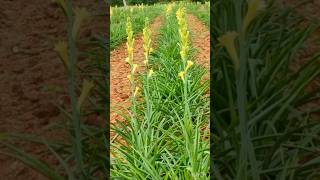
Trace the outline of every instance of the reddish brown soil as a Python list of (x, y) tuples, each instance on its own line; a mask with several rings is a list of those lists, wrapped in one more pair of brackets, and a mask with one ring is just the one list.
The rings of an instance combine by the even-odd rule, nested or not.
[[(0, 109), (0, 132), (25, 132), (38, 134), (42, 136), (46, 134), (42, 132), (46, 126), (53, 122), (57, 122), (63, 119), (61, 114), (54, 104), (68, 103), (67, 90), (67, 83), (64, 68), (57, 55), (53, 50), (54, 43), (58, 40), (63, 40), (66, 38), (65, 25), (65, 20), (62, 10), (49, 0), (45, 1), (41, 0), (21, 0), (17, 1), (7, 0), (2, 0), (0, 3)], [(40, 180), (46, 178), (15, 160), (7, 157), (0, 154), (0, 179), (5, 180)], [(40, 150), (33, 146), (24, 146), (28, 152), (36, 153)], [(93, 3), (88, 3), (82, 0), (81, 6), (98, 9), (98, 7), (92, 7)], [(91, 34), (92, 30), (86, 30), (87, 35)], [(95, 23), (102, 24), (101, 20)]]
[[(306, 63), (308, 59), (312, 57), (320, 51), (320, 28), (319, 28), (306, 40), (305, 47), (299, 50), (298, 54), (297, 54), (295, 63), (293, 64), (291, 68), (295, 71), (300, 70), (298, 69), (302, 66), (301, 65)], [(295, 12), (303, 16), (306, 20), (303, 22), (307, 24), (311, 23), (315, 23), (319, 25), (320, 21), (320, 15), (319, 11), (320, 7), (320, 1), (316, 0), (313, 0), (300, 6), (295, 8)], [(308, 86), (306, 90), (309, 91), (313, 91), (318, 88), (320, 87), (320, 77), (316, 77), (318, 78), (310, 84)], [(292, 7), (297, 4), (301, 2), (302, 1), (296, 0), (283, 0), (282, 3), (283, 6), (287, 6)], [(319, 107), (320, 101), (320, 99), (313, 101), (302, 107), (300, 108), (315, 108)], [(314, 117), (319, 120), (320, 114), (320, 113), (316, 113)], [(305, 25), (306, 24), (302, 24), (302, 29)]]
[[(126, 43), (123, 43), (116, 48), (116, 49), (111, 52), (110, 65), (111, 65), (110, 70), (110, 89), (111, 107), (110, 114), (111, 124), (121, 119), (119, 115), (115, 112), (115, 109), (119, 109), (119, 106), (128, 107), (129, 101), (128, 103), (130, 92), (129, 82), (126, 76), (130, 73), (129, 65), (125, 61), (127, 54), (127, 50)], [(134, 48), (134, 63), (140, 65), (138, 69), (142, 69), (144, 57), (143, 51), (144, 53), (143, 46), (143, 39), (142, 32), (135, 37)], [(154, 22), (150, 26), (152, 33), (152, 37), (153, 47), (155, 44), (156, 38), (160, 27), (162, 23), (162, 17), (158, 16), (160, 17), (155, 18)]]
[(196, 58), (196, 63), (200, 64), (208, 70), (209, 70), (210, 64), (210, 33), (206, 25), (193, 15), (192, 14), (188, 14), (187, 16), (187, 20), (189, 28), (191, 32), (191, 40), (193, 44), (193, 45), (196, 49), (197, 50), (195, 60)]

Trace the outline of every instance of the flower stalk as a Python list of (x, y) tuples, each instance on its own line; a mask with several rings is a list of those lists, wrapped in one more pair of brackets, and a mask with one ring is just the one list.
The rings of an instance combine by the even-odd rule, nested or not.
[(199, 144), (198, 139), (198, 131), (194, 129), (190, 109), (189, 105), (188, 90), (188, 70), (192, 67), (194, 63), (190, 60), (188, 60), (188, 53), (190, 48), (189, 45), (189, 33), (186, 20), (186, 11), (185, 7), (180, 7), (176, 13), (176, 17), (178, 21), (179, 28), (180, 44), (179, 42), (180, 50), (180, 54), (183, 64), (182, 70), (178, 74), (182, 81), (184, 86), (184, 115), (182, 125), (183, 135), (186, 142), (186, 150), (189, 157), (190, 163), (187, 168), (189, 171), (193, 179), (199, 179), (200, 175), (198, 169), (199, 165), (198, 164), (198, 156), (197, 158)]
[(135, 39), (133, 38), (133, 34), (131, 18), (129, 16), (127, 19), (126, 27), (127, 37), (127, 41), (126, 46), (127, 44), (127, 49), (128, 57), (124, 60), (129, 64), (130, 68), (130, 74), (127, 76), (129, 80), (131, 93), (131, 104), (132, 104), (131, 108), (131, 112), (132, 122), (133, 122), (136, 127), (137, 125), (135, 120), (137, 119), (136, 105), (137, 105), (136, 99), (138, 94), (139, 89), (140, 88), (136, 86), (135, 79), (135, 72), (137, 71), (138, 65), (136, 64), (134, 64), (133, 55), (134, 51), (134, 43)]

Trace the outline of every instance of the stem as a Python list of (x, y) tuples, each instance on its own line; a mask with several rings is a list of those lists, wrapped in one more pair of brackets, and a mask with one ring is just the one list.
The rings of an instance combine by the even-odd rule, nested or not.
[(67, 0), (66, 5), (67, 9), (66, 10), (68, 21), (67, 30), (68, 28), (68, 42), (69, 48), (70, 66), (68, 69), (68, 81), (69, 79), (68, 88), (71, 101), (72, 111), (72, 121), (74, 129), (74, 130), (73, 134), (74, 138), (72, 141), (76, 164), (77, 170), (80, 171), (80, 180), (84, 179), (85, 173), (83, 167), (82, 147), (81, 136), (81, 120), (80, 111), (77, 107), (76, 82), (76, 72), (77, 56), (76, 39), (73, 38), (72, 32), (74, 21), (72, 2), (71, 0)]

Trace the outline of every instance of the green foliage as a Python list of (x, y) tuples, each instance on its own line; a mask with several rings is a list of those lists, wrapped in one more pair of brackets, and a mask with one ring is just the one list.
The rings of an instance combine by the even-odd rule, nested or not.
[[(298, 66), (296, 61), (297, 53), (304, 48), (304, 42), (310, 37), (315, 28), (312, 24), (301, 29), (302, 18), (298, 16), (290, 9), (281, 9), (271, 2), (255, 13), (253, 8), (248, 8), (246, 0), (220, 0), (213, 1), (211, 14), (213, 22), (211, 27), (214, 57), (211, 63), (214, 100), (213, 104), (212, 119), (213, 134), (211, 135), (213, 146), (213, 159), (212, 164), (214, 168), (213, 176), (217, 179), (231, 180), (238, 179), (244, 180), (275, 179), (295, 179), (299, 180), (312, 179), (319, 176), (320, 160), (315, 154), (319, 148), (318, 137), (320, 131), (319, 118), (311, 115), (320, 110), (316, 107), (309, 108), (308, 103), (319, 98), (319, 86), (308, 92), (306, 87), (320, 76), (319, 53), (305, 59), (305, 63)], [(237, 60), (239, 64), (238, 68), (234, 65)], [(226, 42), (227, 36), (233, 40)], [(292, 70), (293, 65), (299, 70)], [(236, 51), (230, 51), (234, 47)], [(249, 10), (251, 14), (246, 15)]]
[[(111, 162), (111, 169), (112, 179), (182, 179), (209, 179), (209, 140), (207, 139), (209, 134), (209, 99), (205, 95), (208, 90), (208, 82), (202, 82), (201, 80), (205, 72), (203, 68), (199, 66), (195, 66), (191, 68), (188, 82), (188, 97), (192, 123), (186, 126), (185, 112), (184, 91), (185, 85), (177, 75), (183, 69), (179, 46), (176, 44), (180, 42), (178, 28), (178, 24), (174, 13), (172, 13), (160, 30), (160, 37), (158, 37), (157, 48), (151, 56), (150, 67), (154, 70), (155, 74), (148, 82), (144, 75), (140, 76), (143, 91), (142, 96), (142, 101), (137, 108), (138, 112), (138, 119), (133, 119), (130, 117), (123, 115), (126, 121), (122, 123), (115, 124), (113, 128), (117, 133), (119, 137), (127, 143), (122, 145), (117, 141), (112, 143), (112, 150), (115, 151), (115, 156)], [(187, 56), (190, 60), (193, 56), (191, 51)], [(148, 102), (151, 103), (152, 108), (148, 108)], [(189, 144), (186, 142), (192, 142), (195, 144)], [(189, 152), (193, 152), (190, 157)]]
[(200, 20), (208, 27), (210, 27), (210, 6), (209, 2), (205, 2), (207, 3), (201, 5), (193, 3), (189, 3), (187, 6), (188, 10)]
[[(152, 20), (157, 16), (159, 15), (162, 9), (162, 6), (158, 5), (159, 6), (144, 6), (143, 10), (142, 8), (134, 7), (134, 6), (127, 9), (123, 7), (113, 7), (112, 9), (113, 13), (111, 17), (111, 21), (110, 28), (111, 30), (110, 35), (111, 33), (110, 40), (110, 49), (112, 50), (118, 45), (126, 39), (126, 32), (125, 28), (126, 20), (128, 16), (132, 16), (133, 28), (134, 34), (141, 32), (144, 24), (144, 18), (147, 16)], [(130, 9), (131, 9), (132, 8), (132, 13)]]

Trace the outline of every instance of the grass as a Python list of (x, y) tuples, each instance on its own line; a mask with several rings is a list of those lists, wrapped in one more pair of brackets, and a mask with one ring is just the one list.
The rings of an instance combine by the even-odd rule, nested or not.
[(312, 23), (302, 28), (302, 18), (296, 15), (292, 9), (282, 9), (271, 1), (259, 9), (250, 8), (246, 1), (226, 0), (226, 1), (213, 1), (211, 14), (213, 21), (211, 30), (214, 43), (213, 47), (214, 57), (212, 61), (212, 74), (214, 105), (212, 121), (213, 127), (212, 142), (213, 161), (213, 177), (218, 179), (312, 179), (319, 176), (318, 170), (320, 166), (319, 157), (315, 155), (319, 151), (318, 138), (320, 127), (318, 121), (319, 117), (311, 115), (319, 111), (319, 108), (308, 108), (307, 104), (319, 98), (319, 87), (308, 92), (307, 87), (320, 75), (319, 64), (319, 52), (305, 59), (305, 63), (299, 65), (298, 70), (294, 71), (291, 66), (296, 66), (297, 53), (303, 49), (306, 39), (310, 37), (315, 28)]
[(132, 6), (128, 7), (127, 11), (125, 7), (111, 7), (112, 11), (110, 28), (111, 27), (112, 27), (110, 37), (110, 49), (112, 50), (125, 40), (126, 36), (126, 32), (125, 25), (127, 17), (129, 16), (132, 18), (133, 26), (133, 30), (134, 34), (141, 32), (143, 28), (144, 24), (144, 20), (147, 15), (150, 20), (152, 20), (159, 15), (162, 9), (162, 5), (152, 6), (142, 5), (144, 6)]
[(204, 3), (206, 4), (201, 4), (201, 5), (193, 3), (188, 3), (187, 8), (188, 10), (200, 20), (208, 27), (210, 27), (210, 3), (208, 2)]
[[(142, 90), (140, 101), (136, 101), (137, 109), (129, 111), (136, 116), (127, 116), (123, 115), (126, 121), (112, 126), (119, 136), (121, 141), (112, 142), (112, 149), (114, 156), (111, 162), (111, 179), (209, 179), (209, 142), (208, 138), (209, 118), (209, 99), (205, 97), (208, 87), (208, 83), (202, 83), (201, 80), (205, 72), (200, 66), (195, 65), (189, 70), (184, 83), (178, 75), (186, 66), (180, 56), (180, 50), (177, 44), (182, 42), (178, 32), (179, 27), (175, 14), (177, 7), (174, 7), (174, 12), (166, 18), (166, 22), (160, 30), (160, 35), (157, 47), (150, 57), (150, 63), (148, 67), (156, 73), (149, 79), (146, 73), (138, 76), (142, 85)], [(192, 60), (192, 52), (190, 48), (188, 52), (188, 60)], [(205, 130), (200, 131), (201, 128)]]

